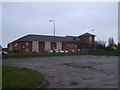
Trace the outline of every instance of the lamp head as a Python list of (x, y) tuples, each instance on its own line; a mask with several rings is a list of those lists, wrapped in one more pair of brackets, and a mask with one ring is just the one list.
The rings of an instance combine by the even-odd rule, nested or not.
[(52, 20), (48, 20), (51, 22), (52, 22)]

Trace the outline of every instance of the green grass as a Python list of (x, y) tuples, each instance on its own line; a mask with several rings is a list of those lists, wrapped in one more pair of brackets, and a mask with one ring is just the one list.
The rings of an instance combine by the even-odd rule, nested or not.
[(30, 69), (21, 68), (8, 66), (3, 65), (2, 68), (2, 86), (3, 90), (5, 88), (34, 88), (41, 84), (42, 84), (45, 79), (43, 75), (38, 72)]
[(102, 55), (113, 56), (117, 56), (118, 55), (118, 51), (112, 50), (114, 51), (109, 51), (95, 52), (83, 52), (85, 53), (81, 52), (67, 53), (38, 53), (40, 54), (34, 53), (24, 54), (10, 55), (4, 55), (2, 56), (3, 60), (5, 58), (19, 58), (32, 57), (41, 57), (54, 56), (64, 56), (77, 55)]
[(113, 50), (111, 51), (107, 51), (95, 52), (82, 53), (80, 54), (84, 55), (99, 55), (112, 56), (118, 56), (118, 51)]

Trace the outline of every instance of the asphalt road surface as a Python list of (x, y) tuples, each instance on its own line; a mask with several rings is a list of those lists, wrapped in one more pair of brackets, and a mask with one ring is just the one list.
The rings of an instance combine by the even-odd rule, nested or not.
[(28, 58), (10, 59), (4, 59), (2, 62), (3, 64), (12, 66), (16, 66), (24, 68), (28, 68), (36, 70), (41, 72), (47, 78), (49, 83), (48, 88), (86, 88), (117, 88), (118, 86), (118, 57), (116, 56), (93, 56), (88, 55), (84, 56), (64, 56), (46, 57), (40, 57)]

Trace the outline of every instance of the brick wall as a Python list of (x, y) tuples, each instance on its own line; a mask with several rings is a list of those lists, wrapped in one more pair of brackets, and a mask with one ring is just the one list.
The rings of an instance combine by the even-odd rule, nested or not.
[(45, 50), (45, 42), (39, 42), (39, 50), (40, 52), (44, 52)]
[(56, 43), (52, 42), (51, 45), (51, 50), (57, 49), (56, 48)]
[[(82, 40), (89, 44), (93, 44), (95, 40), (94, 36), (84, 36), (79, 37), (82, 39), (80, 40)], [(90, 43), (90, 37), (92, 38), (92, 41)]]
[(68, 50), (69, 51), (73, 49), (74, 50), (76, 50), (76, 47), (74, 45), (76, 44), (72, 42), (63, 42), (62, 49), (64, 50)]
[[(27, 53), (25, 52), (32, 52), (32, 42), (20, 42), (20, 52)], [(28, 43), (28, 45), (25, 44)], [(28, 51), (27, 50), (28, 48)]]
[(0, 47), (0, 51), (2, 51), (2, 47)]
[[(19, 53), (26, 53), (29, 52), (29, 53), (32, 52), (32, 42), (18, 42), (18, 43), (12, 43), (12, 51), (17, 51), (18, 49)], [(74, 43), (73, 42), (62, 42), (62, 50), (67, 50), (70, 51), (72, 49), (76, 50), (76, 48), (74, 47)], [(39, 52), (45, 52), (45, 42), (39, 42), (39, 46), (38, 47), (39, 47)], [(51, 43), (51, 50), (54, 50), (54, 48), (56, 49), (57, 47), (56, 47), (56, 43), (54, 43), (53, 42)], [(8, 48), (10, 48), (10, 44)], [(25, 44), (28, 43), (28, 45)], [(27, 51), (28, 48), (28, 51)], [(53, 48), (53, 47), (55, 47)], [(11, 50), (9, 49), (9, 50)]]
[[(32, 42), (28, 42), (27, 41), (28, 45), (26, 45), (26, 42), (20, 42), (16, 43), (12, 43), (11, 47), (9, 44), (8, 49), (10, 51), (19, 51), (19, 53), (26, 53), (26, 49), (28, 49), (28, 52), (31, 52), (32, 50)], [(9, 49), (12, 48), (12, 50)]]

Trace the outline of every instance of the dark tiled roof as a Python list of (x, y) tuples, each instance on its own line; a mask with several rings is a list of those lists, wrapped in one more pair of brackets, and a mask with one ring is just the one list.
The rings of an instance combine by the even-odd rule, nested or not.
[(85, 33), (81, 35), (80, 34), (80, 38), (82, 36), (96, 36), (94, 35), (89, 33)]
[[(54, 42), (54, 36), (43, 35), (39, 35), (29, 34), (27, 35), (22, 37), (10, 43), (14, 43), (22, 41), (33, 41), (46, 42)], [(75, 38), (78, 36), (69, 36), (63, 37), (59, 36), (55, 36), (55, 42), (75, 42)], [(84, 33), (86, 34), (83, 34), (79, 37), (84, 36), (95, 36), (95, 35), (88, 33)]]
[[(54, 42), (54, 36), (40, 35), (34, 35), (31, 34), (24, 36), (12, 42), (13, 43), (19, 42), (22, 41), (33, 41), (46, 42)], [(72, 37), (65, 37), (55, 36), (55, 42), (74, 42), (74, 38)]]

